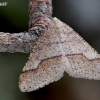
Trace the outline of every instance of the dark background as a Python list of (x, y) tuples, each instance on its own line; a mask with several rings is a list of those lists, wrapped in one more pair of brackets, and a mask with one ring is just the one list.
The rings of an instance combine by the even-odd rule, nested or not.
[[(16, 53), (10, 54), (12, 53), (0, 53), (0, 100), (100, 100), (100, 81), (89, 80), (83, 79), (78, 79), (70, 77), (68, 74), (64, 73), (64, 77), (62, 78), (58, 81), (50, 84), (41, 89), (34, 91), (30, 93), (22, 93), (19, 89), (18, 84), (19, 76), (23, 67), (26, 62), (28, 58), (29, 54)], [(53, 16), (57, 17), (58, 18), (62, 21), (66, 23), (70, 26), (77, 32), (93, 47), (100, 53), (100, 0), (53, 0), (53, 10), (54, 8)], [(29, 30), (28, 29), (28, 0), (9, 0), (3, 1), (5, 0), (0, 0), (0, 2), (6, 2), (9, 4), (5, 7), (0, 7), (0, 32), (5, 32), (16, 33)]]

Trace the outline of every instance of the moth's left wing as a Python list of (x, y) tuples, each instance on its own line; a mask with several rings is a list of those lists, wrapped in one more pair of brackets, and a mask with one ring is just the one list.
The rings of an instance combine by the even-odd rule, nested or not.
[(63, 59), (62, 54), (63, 52), (60, 39), (61, 35), (60, 37), (60, 30), (59, 33), (56, 33), (57, 29), (56, 29), (57, 27), (55, 26), (57, 26), (55, 22), (55, 19), (53, 19), (50, 23), (48, 28), (46, 28), (44, 33), (42, 34), (41, 35), (37, 41), (35, 47), (34, 45), (33, 51), (30, 55), (29, 60), (24, 67), (19, 79), (19, 88), (24, 92), (28, 91), (32, 91), (42, 87), (50, 83), (59, 79), (63, 76), (63, 73), (65, 69), (64, 64), (66, 63), (63, 63)]

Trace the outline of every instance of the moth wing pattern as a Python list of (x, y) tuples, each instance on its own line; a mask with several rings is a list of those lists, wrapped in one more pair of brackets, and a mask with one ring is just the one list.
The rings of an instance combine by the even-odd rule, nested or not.
[(42, 87), (54, 81), (56, 81), (62, 77), (65, 70), (71, 76), (79, 78), (96, 79), (100, 79), (100, 57), (98, 53), (80, 36), (71, 28), (67, 25), (62, 22), (58, 19), (57, 18), (53, 18), (51, 22), (49, 23), (48, 28), (46, 28), (44, 32), (38, 39), (35, 46), (34, 47), (33, 51), (30, 55), (29, 60), (24, 67), (19, 79), (19, 88), (24, 92), (28, 92), (33, 91)]
[(68, 63), (64, 64), (67, 66), (66, 67), (65, 71), (68, 73), (70, 74), (68, 75), (78, 78), (84, 78), (89, 79), (100, 80), (100, 54), (96, 53), (98, 52), (94, 50), (80, 35), (73, 30), (71, 32), (67, 32), (67, 27), (69, 26), (65, 25), (65, 27), (61, 27), (65, 29), (65, 31), (61, 33), (65, 33), (66, 34), (62, 37), (66, 37), (64, 38), (66, 39), (64, 43), (62, 43), (62, 47), (65, 54), (66, 60), (66, 62), (70, 62)]
[[(34, 47), (33, 51), (30, 55), (29, 60), (24, 67), (21, 76), (20, 74), (19, 83), (19, 87), (23, 92), (28, 91), (32, 91), (42, 87), (54, 81), (56, 81), (62, 77), (65, 69), (63, 64), (64, 64), (62, 58), (62, 49), (59, 37), (57, 36), (58, 34), (55, 34), (56, 26), (55, 20), (52, 20), (52, 21), (49, 26), (45, 31), (39, 38), (37, 41), (35, 46)], [(60, 32), (59, 31), (59, 36), (60, 36)], [(55, 27), (55, 31), (54, 29)]]

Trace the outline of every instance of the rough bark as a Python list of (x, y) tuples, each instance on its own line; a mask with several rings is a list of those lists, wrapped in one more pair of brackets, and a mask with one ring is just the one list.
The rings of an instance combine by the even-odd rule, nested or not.
[(29, 0), (29, 28), (28, 32), (14, 33), (12, 34), (8, 33), (0, 32), (0, 52), (18, 52), (29, 53), (31, 52), (33, 48), (35, 43), (40, 35), (43, 33), (44, 29), (45, 28), (47, 27), (49, 22), (51, 21), (52, 17), (52, 1), (50, 0)]

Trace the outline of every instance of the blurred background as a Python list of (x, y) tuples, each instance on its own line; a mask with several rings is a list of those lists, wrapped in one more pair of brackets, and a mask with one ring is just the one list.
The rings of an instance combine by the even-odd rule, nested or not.
[[(28, 59), (29, 54), (15, 53), (0, 53), (0, 100), (100, 100), (100, 81), (89, 80), (85, 79), (77, 79), (69, 76), (68, 74), (64, 73), (64, 77), (62, 78), (58, 81), (50, 84), (39, 90), (28, 93), (22, 93), (19, 89), (18, 84), (19, 76), (21, 72), (23, 67)], [(53, 0), (53, 7), (54, 11), (53, 12), (53, 16), (58, 18), (70, 26), (77, 32), (94, 48), (100, 53), (100, 4), (100, 0)], [(0, 0), (0, 2), (7, 2), (7, 6), (1, 7), (0, 5), (0, 32), (8, 32), (12, 33), (14, 32), (16, 33), (29, 30), (28, 29), (28, 0), (9, 0), (3, 1), (5, 0)]]

